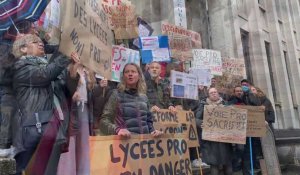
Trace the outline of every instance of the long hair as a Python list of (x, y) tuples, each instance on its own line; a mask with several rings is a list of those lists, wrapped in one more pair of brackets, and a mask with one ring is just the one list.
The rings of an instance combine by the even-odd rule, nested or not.
[(137, 89), (139, 94), (146, 94), (146, 90), (147, 90), (145, 79), (144, 77), (141, 69), (137, 64), (133, 63), (127, 63), (124, 67), (121, 78), (121, 82), (118, 85), (118, 89), (120, 92), (124, 92), (126, 88), (126, 83), (124, 79), (124, 71), (128, 65), (132, 65), (132, 66), (136, 67), (137, 70), (139, 75), (139, 79), (137, 83)]

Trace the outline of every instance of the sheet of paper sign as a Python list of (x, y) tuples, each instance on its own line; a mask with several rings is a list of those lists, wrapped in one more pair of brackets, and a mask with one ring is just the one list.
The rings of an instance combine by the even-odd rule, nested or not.
[(205, 69), (191, 68), (190, 71), (190, 73), (196, 76), (198, 81), (198, 85), (206, 86), (210, 86), (211, 84), (211, 73), (210, 69)]

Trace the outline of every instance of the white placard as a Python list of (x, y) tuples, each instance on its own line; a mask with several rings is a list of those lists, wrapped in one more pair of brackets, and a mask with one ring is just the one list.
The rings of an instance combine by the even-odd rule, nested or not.
[(208, 68), (211, 70), (211, 74), (221, 76), (222, 74), (222, 62), (221, 53), (220, 51), (204, 49), (194, 49), (192, 50), (193, 54), (192, 68), (199, 68), (203, 69)]
[(196, 76), (198, 81), (198, 85), (207, 86), (208, 88), (211, 84), (211, 73), (210, 69), (203, 69), (195, 68), (191, 68), (190, 70), (190, 74), (192, 74)]
[(141, 37), (141, 42), (143, 51), (144, 50), (151, 50), (158, 49), (159, 47), (159, 41), (157, 36), (153, 36), (149, 37)]
[(131, 49), (126, 48), (119, 46), (113, 46), (112, 51), (113, 60), (112, 61), (112, 75), (111, 80), (113, 81), (120, 82), (120, 78), (124, 67), (127, 63), (135, 63), (138, 65), (140, 65), (140, 59), (139, 52)]
[(174, 13), (175, 21), (175, 25), (180, 26), (186, 29), (187, 28), (186, 13), (185, 0), (173, 0), (174, 6)]
[(171, 97), (179, 98), (183, 98), (192, 99), (198, 100), (198, 85), (197, 78), (195, 75), (171, 70)]

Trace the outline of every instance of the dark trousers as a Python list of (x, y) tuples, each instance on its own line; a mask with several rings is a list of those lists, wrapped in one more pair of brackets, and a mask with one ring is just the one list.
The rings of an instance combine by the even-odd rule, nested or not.
[(16, 175), (22, 175), (22, 171), (24, 171), (27, 166), (27, 165), (32, 157), (32, 156), (34, 153), (36, 148), (34, 147), (30, 148), (29, 148), (25, 151), (20, 153), (15, 156), (16, 164)]
[[(260, 138), (257, 138), (253, 137), (252, 139), (251, 137), (252, 143), (252, 151), (253, 165), (254, 169), (260, 169), (259, 159), (261, 159), (263, 158), (262, 153), (261, 143)], [(250, 151), (250, 144), (248, 136), (247, 139), (246, 144), (244, 148), (243, 159), (243, 174), (246, 175), (251, 174), (251, 168)]]

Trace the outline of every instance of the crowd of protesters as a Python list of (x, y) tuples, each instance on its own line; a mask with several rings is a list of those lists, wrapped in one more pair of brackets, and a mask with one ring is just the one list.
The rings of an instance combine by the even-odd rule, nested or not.
[[(44, 42), (34, 34), (22, 34), (17, 37), (12, 46), (1, 50), (0, 91), (0, 155), (16, 158), (17, 174), (21, 174), (24, 170), (28, 174), (89, 174), (88, 164), (89, 158), (88, 137), (96, 135), (117, 135), (129, 139), (132, 134), (152, 134), (154, 138), (164, 134), (154, 128), (151, 111), (158, 111), (162, 109), (168, 109), (175, 114), (177, 110), (191, 110), (195, 113), (198, 136), (201, 147), (200, 152), (203, 162), (211, 166), (211, 174), (231, 174), (235, 171), (241, 171), (245, 174), (250, 174), (250, 162), (249, 141), (244, 145), (206, 141), (201, 139), (204, 105), (240, 105), (265, 106), (265, 121), (271, 128), (275, 118), (274, 110), (270, 101), (263, 92), (248, 81), (244, 80), (233, 88), (231, 94), (218, 92), (218, 81), (213, 77), (210, 87), (198, 86), (199, 100), (182, 99), (172, 98), (170, 94), (170, 83), (168, 79), (171, 70), (183, 71), (176, 63), (170, 63), (167, 68), (167, 77), (161, 77), (161, 66), (159, 62), (153, 62), (146, 66), (144, 73), (138, 65), (131, 63), (127, 64), (123, 69), (121, 81), (118, 85), (114, 82), (104, 79), (98, 78), (97, 74), (80, 64), (80, 60), (75, 52), (70, 55), (64, 55), (58, 52), (51, 53), (51, 57), (47, 59), (45, 51), (46, 46)], [(259, 169), (259, 160), (262, 156), (259, 138), (253, 138), (253, 153), (255, 168)], [(196, 149), (190, 148), (190, 156), (194, 167), (201, 166)]]

